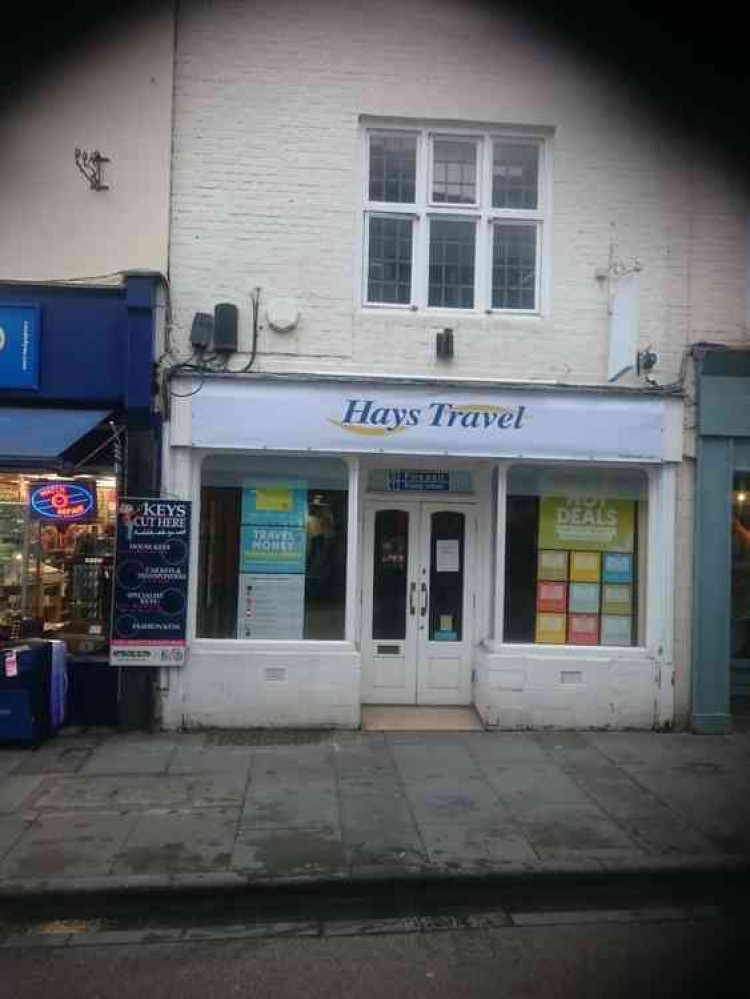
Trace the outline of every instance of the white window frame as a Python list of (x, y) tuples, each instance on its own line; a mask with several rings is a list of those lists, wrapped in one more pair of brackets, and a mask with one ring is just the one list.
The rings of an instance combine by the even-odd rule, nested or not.
[(201, 583), (199, 578), (201, 533), (200, 528), (204, 461), (214, 457), (235, 457), (239, 453), (222, 448), (208, 448), (177, 449), (173, 457), (178, 466), (177, 479), (173, 485), (192, 498), (194, 528), (191, 533), (190, 546), (190, 569), (192, 582), (188, 589), (187, 644), (199, 651), (224, 653), (228, 651), (235, 653), (263, 651), (291, 653), (300, 652), (310, 653), (312, 647), (317, 652), (338, 652), (344, 649), (356, 650), (359, 607), (358, 591), (361, 576), (360, 501), (362, 476), (359, 457), (340, 454), (325, 454), (321, 452), (261, 451), (250, 449), (241, 451), (239, 456), (260, 460), (282, 457), (293, 464), (294, 458), (336, 458), (347, 468), (347, 524), (344, 635), (342, 639), (283, 639), (279, 638), (249, 639), (234, 636), (218, 638), (198, 634), (198, 611)]
[[(550, 135), (539, 131), (424, 126), (364, 123), (363, 219), (361, 282), (361, 305), (364, 310), (374, 312), (393, 311), (455, 316), (460, 315), (540, 316), (548, 313), (551, 245), (551, 158)], [(429, 243), (430, 223), (433, 218), (474, 221), (476, 226), (475, 251), (474, 305), (472, 309), (429, 306)], [(412, 220), (411, 299), (409, 303), (381, 303), (368, 300), (369, 242), (369, 219), (377, 216)], [(492, 263), (495, 227), (497, 223), (533, 226), (536, 232), (535, 304), (533, 309), (492, 308)], [(415, 199), (413, 203), (376, 202), (369, 200), (370, 141), (373, 136), (414, 136), (416, 140), (416, 170)], [(538, 201), (536, 209), (518, 209), (496, 208), (492, 206), (493, 145), (496, 140), (504, 143), (535, 144), (539, 150), (538, 171)], [(436, 139), (475, 142), (477, 150), (477, 201), (474, 205), (432, 201), (432, 150)]]
[[(496, 476), (495, 537), (492, 624), (492, 637), (487, 643), (491, 650), (513, 654), (550, 655), (557, 658), (569, 656), (584, 660), (614, 653), (620, 658), (637, 658), (648, 654), (660, 661), (672, 662), (673, 650), (676, 473), (676, 465), (668, 463), (654, 465), (604, 462), (585, 463), (571, 459), (536, 460), (525, 462), (509, 459), (495, 462)], [(507, 518), (510, 470), (520, 464), (576, 469), (590, 473), (595, 470), (622, 467), (639, 471), (645, 475), (647, 486), (647, 506), (644, 520), (640, 527), (646, 535), (640, 541), (642, 563), (639, 572), (645, 584), (639, 596), (637, 642), (632, 646), (549, 644), (531, 642), (513, 642), (505, 640), (505, 609)]]

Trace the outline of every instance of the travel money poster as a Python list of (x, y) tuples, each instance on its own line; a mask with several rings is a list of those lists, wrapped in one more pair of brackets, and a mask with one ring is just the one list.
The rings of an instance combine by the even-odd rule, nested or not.
[(306, 557), (307, 483), (302, 480), (258, 476), (244, 480), (242, 494), (240, 540), (237, 630), (238, 638), (255, 639), (302, 639), (304, 631), (304, 602)]
[[(558, 608), (557, 628), (562, 631), (564, 616), (567, 615), (567, 644), (628, 644), (632, 629), (632, 585), (611, 586), (606, 583), (631, 583), (635, 542), (635, 504), (634, 500), (571, 496), (545, 496), (540, 499), (538, 537), (538, 580), (561, 579), (563, 567), (567, 567), (567, 608)], [(547, 624), (537, 619), (536, 641), (559, 644), (559, 633), (553, 636)], [(536, 609), (548, 611), (552, 608), (544, 606)], [(538, 587), (551, 584), (539, 582)]]
[(191, 505), (189, 501), (167, 499), (121, 498), (117, 504), (116, 543), (110, 644), (110, 663), (114, 665), (183, 665), (186, 653), (186, 626), (191, 520)]

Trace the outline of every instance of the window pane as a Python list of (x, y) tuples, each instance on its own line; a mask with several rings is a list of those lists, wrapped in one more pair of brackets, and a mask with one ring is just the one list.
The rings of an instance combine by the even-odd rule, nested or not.
[(616, 490), (612, 496), (597, 474), (569, 470), (569, 489), (559, 480), (554, 486), (554, 492), (540, 494), (537, 489), (516, 491), (513, 473), (509, 479), (506, 538), (505, 641), (548, 644), (627, 646), (638, 644), (639, 631), (643, 631), (639, 616), (644, 590), (646, 501), (623, 497), (623, 492), (632, 497), (634, 489)]
[(732, 503), (731, 615), (731, 659), (730, 688), (732, 697), (746, 697), (750, 691), (750, 475), (746, 472), (737, 472), (734, 477)]
[(203, 487), (201, 494), (199, 580), (199, 594), (197, 620), (197, 634), (202, 637), (223, 638), (234, 638), (236, 634), (241, 488)]
[(494, 228), (492, 274), (492, 307), (496, 309), (535, 309), (536, 268), (536, 252), (537, 230), (535, 226), (495, 224)]
[[(462, 625), (464, 582), (464, 543), (465, 517), (463, 513), (442, 511), (431, 515), (429, 629), (429, 641), (453, 641), (458, 642), (462, 640)], [(448, 565), (442, 565), (437, 553), (439, 541), (443, 543), (443, 549), (457, 557)]]
[(412, 232), (413, 226), (412, 219), (396, 219), (373, 217), (369, 218), (369, 252), (367, 301), (373, 303), (409, 304), (411, 300)]
[(475, 240), (476, 224), (472, 221), (437, 220), (433, 218), (430, 228), (429, 306), (470, 309), (474, 307)]
[(416, 137), (407, 135), (403, 136), (384, 136), (372, 134), (370, 140), (369, 197), (371, 201), (398, 203), (415, 203), (416, 162)]
[(492, 201), (493, 207), (511, 209), (536, 209), (538, 205), (538, 171), (539, 149), (536, 144), (524, 144), (495, 142), (493, 146), (493, 180)]
[(477, 149), (476, 143), (444, 140), (434, 140), (433, 148), (432, 201), (441, 203), (476, 204), (476, 171)]
[(373, 613), (372, 636), (374, 640), (404, 640), (406, 633), (406, 621), (408, 565), (408, 540), (409, 512), (402, 510), (381, 510), (376, 513), (373, 566)]
[(206, 459), (202, 476), (198, 595), (198, 637), (220, 638), (337, 640), (343, 638), (346, 578), (347, 472), (341, 462), (271, 459), (261, 462), (223, 457)]

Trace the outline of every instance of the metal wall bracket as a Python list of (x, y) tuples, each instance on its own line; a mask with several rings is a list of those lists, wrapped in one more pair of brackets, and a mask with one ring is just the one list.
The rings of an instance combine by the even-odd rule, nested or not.
[(599, 267), (595, 273), (596, 280), (600, 282), (606, 282), (608, 303), (607, 312), (611, 318), (613, 312), (613, 281), (630, 273), (637, 273), (643, 270), (643, 265), (637, 256), (629, 265), (615, 258), (615, 250), (614, 243), (610, 242), (608, 263), (607, 267)]
[(91, 189), (97, 191), (105, 191), (109, 189), (108, 185), (102, 183), (101, 178), (101, 167), (103, 163), (109, 163), (110, 159), (104, 156), (97, 150), (90, 152), (76, 148), (75, 151), (75, 162), (79, 170), (88, 181)]

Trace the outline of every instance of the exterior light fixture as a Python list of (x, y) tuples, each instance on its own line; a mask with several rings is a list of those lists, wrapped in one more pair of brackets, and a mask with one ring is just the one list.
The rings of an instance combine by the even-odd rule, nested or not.
[(454, 342), (453, 329), (446, 328), (436, 334), (436, 357), (440, 359), (451, 359), (454, 355)]

